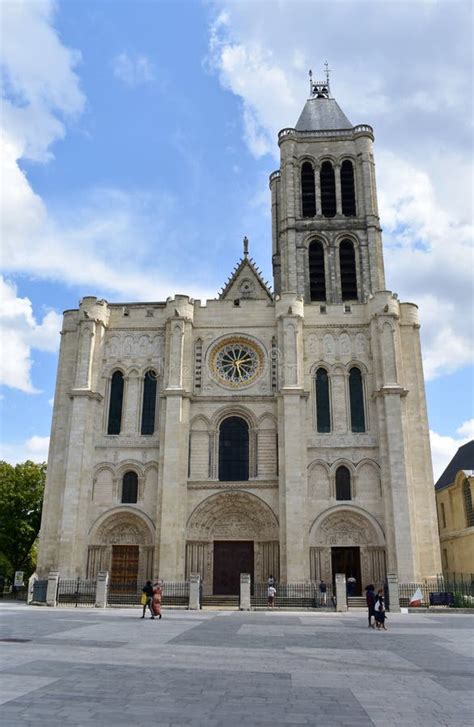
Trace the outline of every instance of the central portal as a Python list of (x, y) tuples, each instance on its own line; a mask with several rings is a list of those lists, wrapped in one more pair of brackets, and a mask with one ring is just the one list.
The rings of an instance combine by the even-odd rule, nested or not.
[(249, 573), (253, 582), (254, 568), (254, 541), (214, 541), (213, 593), (217, 595), (237, 595), (240, 591), (240, 573)]
[(352, 595), (360, 596), (362, 592), (360, 557), (360, 547), (331, 547), (332, 571), (334, 580), (337, 573), (344, 573), (346, 577), (346, 583), (348, 578), (355, 577), (356, 581)]

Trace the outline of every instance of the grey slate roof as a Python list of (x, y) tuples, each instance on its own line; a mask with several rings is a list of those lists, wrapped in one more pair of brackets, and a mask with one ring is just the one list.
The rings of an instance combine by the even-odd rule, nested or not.
[(301, 131), (331, 130), (340, 129), (350, 129), (354, 127), (340, 108), (335, 99), (331, 98), (319, 98), (315, 97), (307, 100), (305, 105), (296, 125), (296, 130)]
[(474, 439), (460, 447), (434, 486), (436, 490), (440, 490), (450, 485), (454, 482), (456, 475), (459, 470), (474, 470)]

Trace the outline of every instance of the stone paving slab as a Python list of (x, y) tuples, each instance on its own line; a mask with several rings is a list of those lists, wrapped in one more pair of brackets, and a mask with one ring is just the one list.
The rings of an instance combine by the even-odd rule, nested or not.
[[(368, 726), (430, 725), (472, 725), (473, 654), (466, 647), (473, 634), (474, 619), (469, 616), (416, 614), (390, 615), (390, 631), (380, 633), (367, 629), (365, 613), (197, 612), (165, 610), (162, 621), (140, 620), (140, 609), (48, 609), (0, 604), (0, 695), (2, 724), (42, 725), (146, 725), (169, 726), (202, 725), (206, 727), (268, 725)], [(25, 643), (1, 642), (6, 638), (31, 639)]]

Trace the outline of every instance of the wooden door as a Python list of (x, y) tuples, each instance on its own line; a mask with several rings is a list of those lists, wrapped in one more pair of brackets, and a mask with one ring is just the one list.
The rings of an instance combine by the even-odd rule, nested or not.
[(112, 545), (111, 589), (116, 584), (126, 584), (131, 588), (136, 589), (138, 576), (139, 554), (139, 546), (129, 545)]
[(238, 595), (240, 591), (240, 573), (250, 573), (253, 581), (254, 567), (254, 545), (253, 541), (214, 541), (214, 557), (213, 590), (213, 594), (227, 594)]

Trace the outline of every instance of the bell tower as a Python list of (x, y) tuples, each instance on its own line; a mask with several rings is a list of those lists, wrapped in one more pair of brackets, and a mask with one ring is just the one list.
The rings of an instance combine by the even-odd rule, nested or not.
[(281, 168), (270, 175), (272, 207), (272, 241), (274, 288), (276, 293), (294, 292), (307, 303), (367, 302), (369, 294), (385, 288), (380, 224), (378, 214), (373, 147), (374, 136), (372, 127), (366, 124), (353, 126), (331, 95), (327, 62), (325, 81), (314, 81), (310, 70), (309, 81), (310, 93), (295, 128), (284, 128), (278, 134)]

